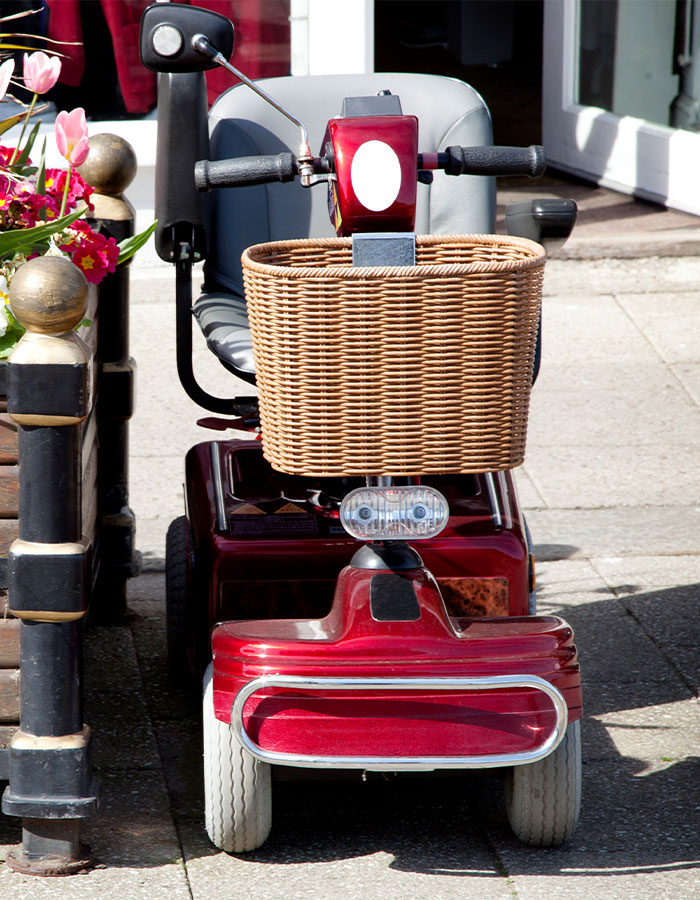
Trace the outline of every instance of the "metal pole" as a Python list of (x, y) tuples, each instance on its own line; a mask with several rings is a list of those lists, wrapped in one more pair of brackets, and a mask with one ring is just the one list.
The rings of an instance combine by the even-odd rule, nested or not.
[(72, 330), (84, 318), (89, 288), (80, 270), (64, 257), (42, 256), (23, 265), (12, 280), (10, 299), (14, 315), (28, 329), (8, 361), (8, 409), (19, 430), (19, 537), (11, 546), (8, 565), (10, 612), (20, 619), (20, 727), (10, 742), (9, 782), (2, 799), (2, 812), (22, 818), (22, 844), (7, 856), (7, 866), (23, 873), (47, 875), (68, 874), (85, 868), (91, 862), (80, 842), (80, 820), (97, 809), (97, 786), (90, 776), (90, 729), (83, 724), (82, 691), (82, 620), (87, 610), (91, 581), (89, 573), (90, 541), (82, 535), (82, 425), (90, 412), (90, 349)]
[[(129, 355), (129, 260), (105, 277), (99, 286), (97, 342), (96, 354), (99, 371), (99, 391), (97, 403), (97, 421), (99, 449), (98, 474), (98, 513), (96, 559), (96, 583), (91, 617), (102, 622), (119, 620), (126, 611), (126, 580), (138, 574), (139, 563), (135, 548), (135, 515), (129, 506), (128, 487), (129, 423), (134, 407), (135, 362)], [(88, 218), (92, 228), (119, 242), (134, 234), (135, 211), (123, 193), (136, 175), (136, 154), (129, 143), (114, 134), (99, 134), (90, 138), (90, 152), (79, 172), (95, 190), (90, 200), (95, 207)]]

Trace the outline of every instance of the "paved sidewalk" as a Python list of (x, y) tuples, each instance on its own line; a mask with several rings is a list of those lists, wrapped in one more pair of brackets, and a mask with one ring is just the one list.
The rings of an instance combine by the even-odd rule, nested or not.
[[(549, 262), (545, 286), (543, 367), (533, 397), (527, 459), (517, 478), (538, 558), (539, 610), (562, 613), (576, 629), (585, 680), (583, 737), (584, 797), (581, 825), (569, 845), (550, 851), (527, 849), (512, 839), (505, 823), (500, 780), (495, 772), (462, 776), (275, 783), (273, 832), (264, 849), (244, 857), (231, 857), (209, 846), (202, 824), (199, 700), (173, 690), (166, 681), (162, 555), (168, 520), (181, 513), (182, 458), (187, 447), (210, 434), (193, 424), (199, 414), (175, 382), (172, 272), (148, 257), (135, 266), (133, 285), (133, 352), (138, 361), (138, 408), (132, 426), (131, 493), (146, 572), (130, 584), (130, 619), (121, 627), (92, 629), (86, 640), (87, 720), (94, 729), (95, 769), (104, 786), (103, 808), (85, 834), (102, 866), (68, 880), (41, 880), (18, 876), (0, 865), (0, 894), (14, 900), (50, 897), (257, 898), (288, 900), (391, 898), (626, 898), (700, 898), (700, 719), (697, 706), (700, 566), (700, 255), (646, 258), (642, 231), (626, 232), (642, 254), (636, 259), (556, 259)], [(228, 391), (231, 378), (199, 348), (196, 363), (210, 389)], [(20, 838), (18, 824), (0, 815), (0, 855)]]

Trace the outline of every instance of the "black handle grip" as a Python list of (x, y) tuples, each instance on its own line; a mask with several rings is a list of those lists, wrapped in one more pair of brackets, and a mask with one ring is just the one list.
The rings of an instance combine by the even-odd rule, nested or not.
[(194, 175), (196, 187), (200, 191), (207, 191), (213, 188), (224, 187), (250, 186), (268, 183), (293, 181), (297, 173), (295, 156), (291, 153), (282, 153), (277, 155), (240, 157), (217, 161), (201, 160), (195, 164)]
[(444, 167), (446, 174), (453, 175), (470, 174), (474, 175), (521, 176), (540, 177), (546, 169), (546, 155), (543, 147), (537, 144), (527, 147), (478, 146), (472, 147), (451, 146), (447, 148), (445, 153), (438, 154), (439, 158), (446, 157)]

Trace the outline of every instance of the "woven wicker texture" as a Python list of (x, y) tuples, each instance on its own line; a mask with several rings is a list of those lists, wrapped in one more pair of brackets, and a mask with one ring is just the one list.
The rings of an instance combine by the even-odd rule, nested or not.
[(275, 469), (288, 473), (321, 476), (352, 475), (411, 475), (435, 473), (495, 471), (518, 466), (523, 460), (545, 254), (539, 244), (523, 239), (494, 235), (418, 236), (415, 267), (353, 268), (351, 238), (288, 241), (255, 245), (243, 253), (243, 268), (259, 395), (264, 455)]

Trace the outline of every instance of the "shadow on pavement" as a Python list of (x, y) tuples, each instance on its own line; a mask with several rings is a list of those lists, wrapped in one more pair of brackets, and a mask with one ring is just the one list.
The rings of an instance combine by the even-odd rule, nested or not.
[[(316, 863), (355, 858), (382, 850), (395, 856), (392, 866), (403, 871), (493, 877), (495, 869), (469, 863), (487, 850), (511, 872), (579, 875), (684, 869), (699, 865), (697, 815), (700, 768), (683, 715), (696, 715), (688, 670), (700, 637), (692, 609), (700, 592), (700, 585), (626, 595), (590, 603), (568, 604), (560, 610), (576, 629), (583, 667), (585, 720), (583, 729), (584, 799), (580, 826), (571, 842), (563, 848), (545, 851), (523, 847), (510, 835), (504, 811), (501, 779), (496, 772), (388, 777), (371, 774), (364, 783), (355, 772), (342, 782), (319, 776), (303, 781), (277, 780), (274, 787), (274, 824), (270, 839), (261, 851), (238, 858), (243, 861), (274, 864)], [(190, 858), (216, 854), (203, 833), (202, 818), (200, 726), (196, 701), (172, 693), (163, 677), (164, 660), (143, 659), (147, 690), (174, 814)]]
[[(700, 772), (691, 725), (697, 713), (692, 684), (699, 636), (695, 609), (700, 585), (641, 592), (626, 584), (623, 596), (580, 602), (575, 595), (558, 608), (555, 591), (542, 590), (542, 612), (561, 611), (576, 629), (585, 680), (583, 738), (584, 779), (581, 823), (572, 840), (561, 849), (543, 850), (522, 846), (510, 835), (504, 810), (502, 780), (497, 772), (388, 777), (352, 773), (347, 781), (316, 776), (307, 780), (291, 780), (289, 771), (280, 771), (274, 785), (274, 823), (270, 838), (261, 850), (229, 861), (209, 844), (203, 825), (199, 698), (174, 689), (166, 677), (162, 577), (151, 573), (144, 581), (127, 627), (95, 628), (87, 635), (88, 694), (86, 718), (95, 730), (95, 770), (105, 786), (103, 809), (87, 835), (100, 861), (110, 868), (148, 868), (220, 857), (218, 865), (271, 868), (309, 864), (314, 872), (325, 863), (351, 861), (385, 852), (389, 869), (426, 875), (500, 879), (520, 876), (611, 877), (690, 870), (699, 865), (697, 816)], [(19, 823), (0, 816), (0, 845), (19, 841)]]

